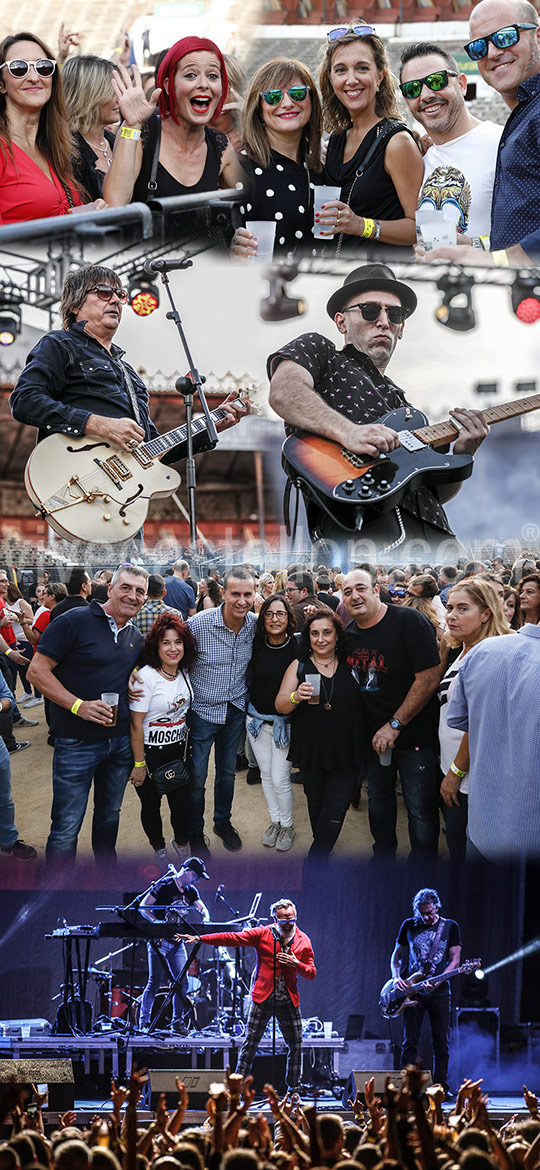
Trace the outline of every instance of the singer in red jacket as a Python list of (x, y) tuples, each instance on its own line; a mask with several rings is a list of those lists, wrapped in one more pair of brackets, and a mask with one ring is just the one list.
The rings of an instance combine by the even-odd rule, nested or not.
[[(290, 900), (282, 899), (271, 906), (272, 925), (246, 929), (242, 931), (205, 934), (201, 938), (205, 944), (221, 946), (253, 946), (257, 953), (257, 967), (251, 993), (252, 1001), (246, 1025), (246, 1034), (239, 1055), (236, 1071), (246, 1077), (251, 1070), (259, 1042), (269, 1019), (274, 1015), (279, 1023), (287, 1048), (286, 1084), (290, 1090), (298, 1089), (300, 1079), (302, 1036), (302, 1024), (297, 983), (298, 975), (312, 981), (316, 975), (312, 945), (308, 936), (298, 929), (296, 908)], [(274, 997), (274, 971), (276, 976)]]

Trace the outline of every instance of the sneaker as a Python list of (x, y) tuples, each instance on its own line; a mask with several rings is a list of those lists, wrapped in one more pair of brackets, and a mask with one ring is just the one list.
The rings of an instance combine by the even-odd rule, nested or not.
[(242, 841), (236, 829), (231, 825), (230, 821), (218, 821), (214, 823), (213, 830), (214, 834), (221, 838), (225, 847), (228, 851), (235, 852), (242, 849)]
[(18, 698), (16, 696), (16, 702), (19, 707), (26, 704), (34, 697), (32, 692), (27, 693), (23, 692), (22, 696)]
[(39, 725), (39, 721), (29, 719), (22, 715), (21, 718), (13, 722), (13, 727), (34, 727)]
[(157, 861), (168, 863), (169, 858), (168, 857), (168, 853), (166, 847), (154, 850), (155, 857)]
[(249, 766), (249, 761), (244, 753), (239, 753), (236, 758), (236, 762), (235, 771), (238, 772), (247, 770)]
[(291, 769), (290, 779), (292, 784), (301, 784), (302, 782), (300, 776), (300, 771), (297, 769)]
[(19, 860), (28, 861), (35, 859), (37, 856), (37, 851), (32, 847), (26, 844), (19, 838), (12, 846), (6, 847), (0, 847), (0, 858), (4, 859), (11, 858)]
[(191, 835), (189, 845), (190, 851), (190, 855), (201, 858), (203, 860), (211, 860), (211, 855), (209, 847), (209, 840), (202, 832)]
[(286, 827), (282, 826), (275, 844), (277, 851), (289, 851), (296, 835), (296, 832), (293, 826)]
[(189, 842), (182, 844), (177, 843), (174, 838), (170, 840), (170, 847), (180, 862), (184, 862), (192, 855), (192, 848)]
[(33, 697), (28, 699), (25, 703), (26, 709), (39, 705), (43, 704), (43, 698)]
[(274, 847), (280, 833), (280, 824), (278, 823), (271, 822), (265, 831), (262, 837), (262, 845), (269, 847)]
[(246, 781), (248, 785), (256, 785), (261, 783), (261, 776), (259, 767), (255, 765), (250, 765), (247, 770)]
[(9, 753), (13, 754), (29, 747), (30, 745), (30, 741), (21, 741), (17, 743), (12, 747), (8, 749)]

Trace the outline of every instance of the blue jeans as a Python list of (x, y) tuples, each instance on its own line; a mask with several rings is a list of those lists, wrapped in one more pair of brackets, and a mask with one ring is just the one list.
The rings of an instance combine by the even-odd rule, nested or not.
[(211, 748), (215, 744), (214, 822), (222, 822), (230, 820), (234, 791), (236, 756), (240, 740), (244, 733), (245, 723), (245, 712), (228, 703), (226, 722), (222, 724), (207, 721), (191, 710), (188, 717), (190, 732), (191, 766), (193, 780), (191, 810), (190, 838), (196, 834), (201, 834), (204, 829), (205, 787), (208, 770), (208, 764)]
[(14, 822), (14, 805), (11, 792), (11, 779), (9, 753), (2, 739), (0, 737), (0, 847), (7, 848), (13, 846), (18, 839), (18, 834)]
[(437, 855), (439, 827), (439, 785), (438, 754), (436, 748), (412, 749), (401, 749), (394, 747), (391, 764), (385, 767), (381, 766), (377, 754), (371, 751), (366, 762), (369, 822), (374, 841), (373, 850), (375, 854), (395, 854), (397, 847), (396, 824), (397, 817), (396, 782), (398, 769), (407, 812), (411, 853), (433, 856)]
[[(171, 983), (171, 974), (175, 980), (186, 963), (187, 955), (183, 942), (179, 944), (166, 940), (159, 940), (159, 951), (164, 958), (165, 962), (149, 943), (147, 944), (149, 977), (141, 998), (139, 1017), (139, 1027), (148, 1027), (151, 1021), (151, 1015), (156, 995), (162, 986)], [(181, 995), (177, 992), (173, 997), (172, 1003), (173, 1007), (172, 1024), (181, 1023), (188, 1006), (183, 1001)], [(187, 978), (185, 975), (179, 989), (185, 996), (187, 992)], [(167, 1027), (167, 1021), (162, 1017), (159, 1022), (160, 1027)]]
[(122, 799), (132, 767), (132, 756), (129, 735), (97, 741), (88, 741), (72, 738), (56, 737), (53, 761), (53, 802), (51, 816), (52, 823), (46, 850), (47, 858), (75, 856), (79, 831), (83, 823), (92, 782), (94, 783), (94, 803), (92, 829), (92, 846), (95, 857), (114, 857)]

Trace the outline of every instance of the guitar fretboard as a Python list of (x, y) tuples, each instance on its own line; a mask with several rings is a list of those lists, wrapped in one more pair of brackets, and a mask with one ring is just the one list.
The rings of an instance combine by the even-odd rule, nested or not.
[[(540, 408), (540, 395), (535, 395), (486, 409), (482, 412), (487, 422), (491, 424), (523, 414)], [(424, 443), (438, 445), (454, 440), (459, 432), (459, 428), (454, 425), (450, 419), (441, 423), (424, 427), (414, 431), (415, 436)]]
[[(165, 453), (187, 439), (187, 425), (185, 424), (140, 445), (141, 449), (151, 458), (161, 457)], [(207, 430), (206, 419), (202, 416), (193, 421), (191, 429), (194, 438)], [(227, 412), (221, 408), (212, 411), (210, 416), (216, 423), (224, 418)]]

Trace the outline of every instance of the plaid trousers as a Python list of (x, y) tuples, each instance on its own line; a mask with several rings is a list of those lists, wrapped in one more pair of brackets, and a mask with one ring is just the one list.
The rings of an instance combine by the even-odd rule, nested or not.
[[(296, 1088), (300, 1084), (302, 1044), (302, 1021), (300, 1008), (295, 1006), (289, 996), (285, 1000), (275, 999), (275, 1016), (280, 1026), (287, 1049), (286, 1084), (289, 1089)], [(239, 1055), (236, 1071), (246, 1077), (250, 1073), (260, 1040), (267, 1024), (273, 1014), (273, 998), (271, 994), (263, 1003), (251, 1002), (249, 1013), (246, 1023), (246, 1034)]]

